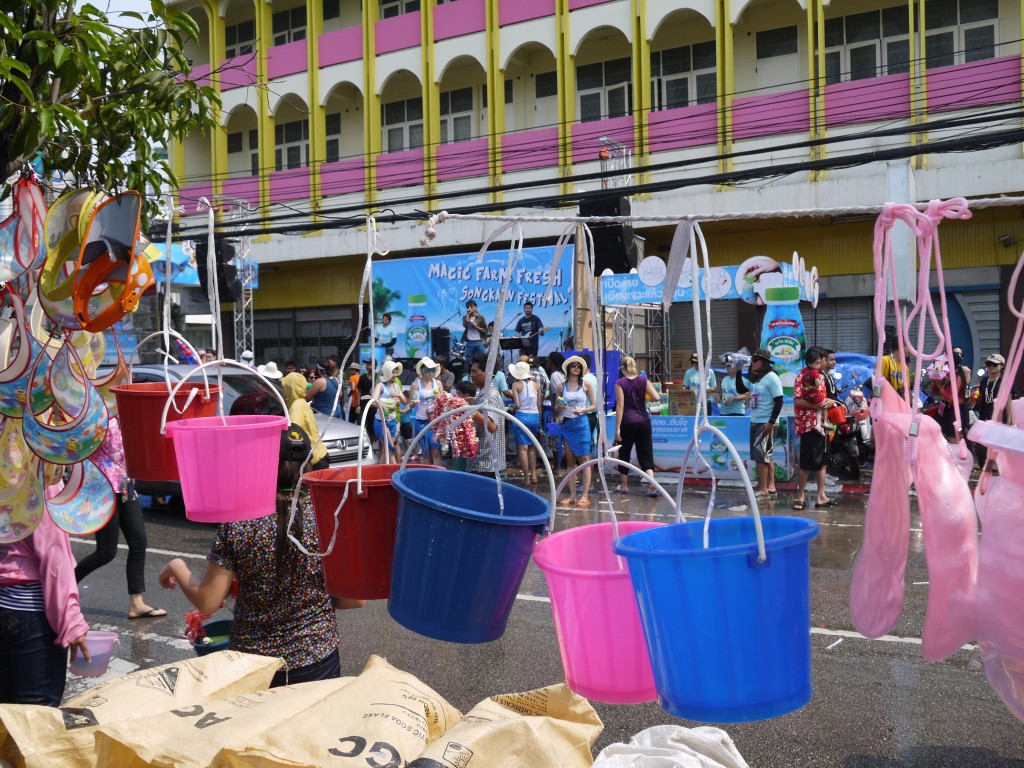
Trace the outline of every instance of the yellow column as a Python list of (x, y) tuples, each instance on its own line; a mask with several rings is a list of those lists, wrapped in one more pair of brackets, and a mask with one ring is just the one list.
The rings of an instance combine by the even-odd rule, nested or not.
[[(825, 80), (824, 57), (824, 11), (820, 0), (810, 0), (807, 9), (807, 51), (809, 90), (809, 134), (812, 139), (822, 138), (825, 134), (824, 121), (824, 98)], [(810, 160), (824, 159), (825, 153), (824, 146), (811, 146)], [(817, 181), (823, 179), (824, 171), (812, 171), (809, 175), (809, 181)]]
[[(274, 121), (269, 108), (269, 88), (262, 87), (256, 89), (258, 104), (260, 172), (260, 201), (255, 202), (265, 211), (269, 208), (269, 175), (275, 166), (275, 144)], [(267, 83), (267, 51), (272, 40), (272, 6), (269, 0), (255, 0), (257, 45), (257, 77), (259, 83)], [(269, 240), (270, 235), (259, 237), (261, 241)], [(254, 201), (249, 201), (250, 206), (254, 205)]]
[[(505, 123), (504, 74), (501, 60), (498, 0), (486, 0), (486, 31), (488, 54), (487, 64), (488, 114), (487, 128), (488, 136), (488, 154), (489, 182), (490, 186), (498, 186), (502, 183), (501, 146)], [(489, 201), (498, 204), (503, 199), (500, 191), (490, 193)]]
[(434, 63), (433, 16), (435, 4), (429, 0), (421, 8), (422, 24), (421, 28), (422, 88), (424, 128), (424, 190), (426, 198), (425, 203), (428, 209), (433, 207), (433, 200), (437, 190), (436, 165), (436, 150), (440, 140), (439, 85), (436, 81), (436, 75)]
[[(720, 0), (716, 8), (717, 13), (716, 34), (716, 68), (718, 92), (719, 132), (718, 151), (720, 155), (730, 153), (733, 147), (732, 120), (732, 103), (735, 90), (734, 67), (734, 50), (732, 30), (730, 0)], [(734, 166), (732, 158), (719, 159), (719, 172), (730, 172)]]
[[(576, 82), (574, 60), (571, 50), (571, 41), (569, 35), (569, 0), (556, 0), (556, 20), (559, 30), (556, 37), (557, 85), (560, 96), (559, 103), (559, 163), (562, 176), (568, 178), (573, 163), (571, 146), (572, 134), (572, 127), (575, 121), (576, 109)], [(573, 186), (570, 182), (564, 182), (561, 189), (564, 194), (571, 193)]]
[[(918, 4), (917, 35), (912, 34), (915, 27), (913, 0), (908, 0), (908, 10), (910, 26), (910, 58), (911, 64), (910, 75), (911, 125), (922, 125), (927, 123), (927, 69), (925, 63), (925, 11), (923, 2)], [(926, 169), (928, 162), (926, 155), (915, 155), (912, 159), (912, 167), (916, 170)], [(916, 146), (927, 142), (927, 133), (911, 134), (912, 145)]]
[(364, 52), (363, 57), (364, 79), (364, 134), (365, 168), (365, 198), (369, 208), (377, 200), (376, 182), (376, 159), (382, 150), (381, 101), (376, 88), (375, 61), (375, 25), (379, 12), (379, 5), (371, 0), (364, 0), (362, 7), (363, 39)]
[(322, 200), (321, 183), (321, 167), (326, 158), (325, 119), (325, 109), (320, 100), (319, 91), (319, 67), (318, 40), (323, 28), (322, 0), (307, 0), (308, 93), (310, 146), (309, 171), (310, 196), (311, 208), (315, 210), (321, 207)]
[[(225, 53), (225, 27), (223, 18), (218, 14), (217, 5), (211, 0), (204, 0), (203, 6), (206, 10), (209, 18), (210, 39), (208, 44), (211, 75), (211, 82), (220, 94), (220, 75), (212, 73), (218, 69)], [(210, 145), (211, 155), (212, 195), (221, 195), (223, 182), (228, 170), (226, 138), (227, 132), (222, 128), (211, 130), (211, 141)], [(224, 119), (220, 106), (215, 106), (211, 112), (219, 127)]]
[[(633, 88), (634, 142), (635, 147), (636, 167), (646, 169), (650, 156), (648, 140), (648, 120), (652, 109), (650, 84), (651, 80), (650, 62), (651, 58), (651, 49), (650, 42), (647, 38), (647, 0), (634, 0), (634, 33), (632, 70), (634, 83), (639, 85)], [(637, 176), (637, 183), (646, 183), (650, 178), (649, 171), (641, 170)]]

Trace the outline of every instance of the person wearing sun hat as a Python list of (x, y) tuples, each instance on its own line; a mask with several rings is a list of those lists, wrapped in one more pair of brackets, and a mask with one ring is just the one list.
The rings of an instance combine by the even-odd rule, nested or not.
[[(995, 417), (1005, 423), (1007, 419), (1007, 414), (994, 414), (994, 404), (1003, 385), (1012, 386), (1012, 381), (1009, 385), (1004, 383), (1005, 357), (997, 353), (987, 356), (985, 364), (985, 373), (981, 375), (978, 387), (978, 396), (971, 406), (976, 413), (979, 421), (991, 420)], [(979, 466), (983, 468), (987, 459), (987, 447), (977, 443), (973, 443)], [(1011, 392), (1011, 399), (1017, 393)]]
[[(414, 434), (418, 434), (431, 420), (430, 414), (436, 396), (442, 393), (443, 389), (436, 377), (440, 370), (440, 366), (428, 356), (419, 360), (415, 366), (418, 377), (412, 387), (412, 401), (416, 404), (413, 423)], [(434, 431), (430, 429), (419, 442), (424, 463), (441, 465), (441, 445), (435, 438)], [(414, 451), (417, 446), (409, 445), (409, 451)]]
[[(596, 395), (591, 384), (583, 379), (588, 369), (586, 361), (577, 354), (564, 361), (562, 367), (566, 379), (556, 414), (560, 421), (559, 435), (565, 446), (567, 457), (567, 466), (570, 471), (589, 460), (591, 448), (591, 432), (588, 414), (596, 410)], [(582, 470), (582, 495), (577, 504), (575, 484), (570, 484), (570, 497), (566, 503), (570, 506), (590, 507), (590, 502), (587, 496), (591, 482), (591, 466)]]
[[(533, 377), (529, 362), (521, 361), (510, 365), (508, 369), (513, 379), (511, 390), (515, 415), (539, 441), (540, 435), (540, 404), (541, 394), (540, 389)], [(512, 434), (517, 448), (518, 461), (525, 479), (532, 485), (537, 484), (537, 451), (527, 432), (513, 424)]]
[(257, 366), (257, 372), (266, 378), (279, 383), (283, 376), (275, 361), (270, 361), (265, 364)]
[[(389, 451), (394, 455), (398, 433), (399, 406), (407, 403), (399, 378), (404, 370), (402, 363), (387, 359), (381, 367), (379, 379), (373, 391), (373, 396), (380, 404), (373, 426), (374, 435), (380, 443), (379, 459), (382, 464), (388, 460), (384, 448), (386, 439)], [(398, 456), (391, 460), (397, 462)]]

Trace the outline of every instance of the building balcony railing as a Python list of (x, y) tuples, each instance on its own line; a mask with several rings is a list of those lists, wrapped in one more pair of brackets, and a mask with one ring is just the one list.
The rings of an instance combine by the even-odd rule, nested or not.
[(259, 176), (254, 176), (226, 179), (222, 183), (221, 197), (226, 200), (243, 200), (251, 207), (257, 207), (260, 201)]
[(318, 42), (319, 63), (321, 67), (354, 61), (361, 61), (363, 57), (363, 26), (354, 26), (319, 35)]
[(321, 166), (320, 179), (321, 197), (325, 197), (350, 193), (363, 192), (365, 188), (366, 167), (364, 158), (358, 158), (326, 163)]
[(830, 127), (888, 119), (907, 119), (910, 114), (910, 83), (909, 74), (898, 74), (876, 78), (855, 80), (827, 85), (825, 91), (825, 124)]
[(499, 26), (505, 26), (535, 19), (554, 16), (556, 12), (556, 5), (555, 0), (499, 0), (498, 12)]
[(484, 31), (486, 27), (486, 9), (485, 0), (457, 0), (453, 2), (437, 5), (433, 8), (434, 40), (438, 41)]
[(377, 188), (382, 189), (423, 184), (424, 178), (424, 155), (423, 148), (381, 154), (377, 156), (376, 166), (377, 172)]
[(611, 0), (569, 0), (569, 7), (570, 11), (576, 10), (595, 5), (597, 5), (613, 1)]
[(309, 174), (309, 167), (302, 167), (291, 169), (283, 169), (269, 173), (269, 187), (270, 203), (307, 199), (310, 197)]
[(308, 71), (308, 51), (307, 40), (303, 39), (289, 43), (272, 47), (267, 51), (267, 75), (270, 80), (287, 76), (293, 74)]
[(257, 81), (257, 53), (247, 53), (225, 60), (221, 62), (220, 82), (222, 91), (254, 85)]
[(654, 152), (716, 143), (718, 134), (718, 114), (716, 102), (654, 112), (648, 114), (648, 132), (650, 151)]
[(1021, 57), (1010, 56), (927, 70), (927, 107), (929, 112), (941, 112), (1018, 101), (1021, 97)]
[(180, 187), (177, 193), (177, 200), (176, 204), (184, 208), (184, 215), (193, 215), (197, 213), (197, 207), (201, 198), (205, 198), (210, 201), (212, 197), (212, 184), (206, 183), (204, 184), (198, 184), (188, 185)]
[(436, 176), (438, 181), (444, 181), (468, 177), (483, 176), (488, 175), (488, 142), (486, 138), (441, 145), (436, 149)]
[(556, 125), (501, 135), (501, 164), (503, 172), (509, 172), (541, 168), (556, 167), (559, 162), (559, 132)]
[(209, 76), (211, 68), (209, 64), (197, 64), (192, 67), (189, 77), (193, 80), (200, 86), (209, 86), (210, 84)]
[(422, 37), (422, 25), (421, 10), (389, 18), (381, 19), (375, 22), (375, 46), (377, 55), (403, 50), (420, 46)]
[(809, 93), (805, 88), (799, 90), (736, 98), (733, 103), (733, 137), (737, 140), (799, 132), (807, 132), (809, 128)]

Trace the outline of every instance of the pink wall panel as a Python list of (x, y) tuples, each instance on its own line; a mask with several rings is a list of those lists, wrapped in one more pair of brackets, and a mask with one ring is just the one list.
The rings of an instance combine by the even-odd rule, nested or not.
[(488, 172), (488, 142), (486, 138), (453, 143), (439, 146), (436, 151), (436, 174), (439, 181), (478, 176), (486, 176)]
[(1021, 66), (1019, 57), (1013, 56), (927, 70), (927, 106), (930, 113), (1011, 102), (1021, 98)]
[(422, 149), (379, 154), (376, 161), (377, 177), (377, 188), (381, 189), (422, 184), (424, 179), (423, 164), (424, 153)]
[(501, 135), (501, 164), (503, 172), (540, 168), (557, 168), (559, 156), (558, 151), (558, 127), (546, 127), (537, 129)]
[(597, 160), (602, 147), (599, 137), (606, 136), (622, 144), (632, 148), (634, 143), (632, 115), (604, 120), (574, 124), (572, 128), (572, 163), (577, 163)]
[(205, 197), (209, 200), (212, 198), (212, 184), (198, 184), (185, 186), (178, 189), (176, 204), (184, 207), (184, 211), (185, 215), (194, 215), (197, 211), (197, 205), (200, 198)]
[(201, 86), (207, 86), (210, 84), (209, 79), (209, 74), (211, 68), (209, 64), (193, 65), (189, 77)]
[(909, 74), (899, 74), (882, 77), (843, 82), (826, 86), (825, 95), (825, 118), (827, 127), (877, 120), (907, 118), (910, 113), (910, 93)]
[(359, 192), (365, 190), (365, 167), (362, 157), (325, 164), (321, 166), (321, 197), (325, 197), (353, 192)]
[(273, 79), (297, 73), (306, 71), (308, 67), (308, 53), (307, 40), (300, 40), (294, 42), (269, 48), (267, 55), (267, 61), (268, 79)]
[(648, 132), (650, 148), (652, 152), (678, 148), (711, 144), (717, 142), (717, 103), (704, 104), (650, 113), (648, 119)]
[(244, 177), (224, 180), (222, 184), (222, 197), (229, 199), (245, 200), (251, 208), (260, 205), (259, 178), (255, 176)]
[(221, 90), (223, 91), (255, 84), (257, 80), (257, 74), (256, 53), (249, 53), (222, 61), (220, 74)]
[(569, 0), (569, 7), (570, 11), (604, 3), (611, 0)]
[(340, 63), (362, 60), (363, 56), (363, 26), (355, 26), (319, 35), (318, 42), (319, 62), (320, 68)]
[(293, 169), (285, 169), (278, 171), (274, 171), (269, 174), (270, 202), (273, 203), (293, 200), (308, 199), (310, 195), (309, 184), (309, 170), (307, 166)]
[(809, 96), (806, 89), (758, 96), (736, 98), (733, 103), (733, 135), (736, 140), (764, 136), (809, 131)]
[(539, 18), (552, 17), (556, 14), (556, 5), (555, 0), (499, 0), (498, 14), (499, 20), (499, 27)]
[(472, 33), (484, 31), (486, 27), (486, 11), (485, 0), (454, 0), (456, 1), (434, 6), (434, 41), (453, 38)]
[(420, 10), (395, 17), (378, 20), (375, 24), (375, 46), (377, 55), (417, 47), (421, 44), (422, 34), (421, 26), (422, 22)]

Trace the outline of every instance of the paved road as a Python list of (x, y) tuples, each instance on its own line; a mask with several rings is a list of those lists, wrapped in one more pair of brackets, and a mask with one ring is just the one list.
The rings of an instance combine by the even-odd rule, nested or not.
[[(767, 721), (724, 726), (749, 764), (757, 768), (833, 766), (848, 768), (944, 767), (1024, 768), (1024, 725), (1011, 716), (986, 683), (978, 649), (969, 646), (941, 664), (928, 664), (920, 657), (920, 636), (928, 581), (919, 518), (914, 514), (905, 611), (891, 637), (871, 642), (852, 631), (848, 603), (850, 572), (863, 532), (864, 499), (845, 499), (840, 508), (805, 512), (820, 521), (821, 534), (812, 546), (812, 654), (814, 699), (800, 711)], [(338, 614), (343, 674), (357, 674), (372, 653), (420, 677), (463, 712), (488, 695), (537, 688), (564, 679), (543, 575), (531, 563), (504, 637), (484, 645), (462, 645), (429, 640), (404, 629), (389, 618), (384, 601)], [(186, 657), (192, 652), (182, 636), (183, 614), (191, 608), (178, 592), (164, 592), (156, 582), (160, 568), (171, 556), (184, 556), (200, 568), (215, 529), (154, 510), (146, 512), (151, 547), (146, 569), (150, 603), (169, 609), (168, 618), (127, 621), (123, 545), (117, 561), (90, 576), (83, 585), (82, 605), (94, 628), (120, 631), (121, 649), (108, 674), (117, 674)], [(611, 742), (624, 741), (643, 728), (664, 723), (694, 725), (668, 715), (655, 704), (629, 706), (594, 704), (606, 726), (594, 752)], [(623, 519), (667, 519), (667, 503), (642, 497), (639, 490), (617, 501)], [(744, 514), (732, 509), (743, 501), (736, 493), (723, 491), (716, 501), (716, 515)], [(589, 521), (579, 510), (559, 508), (557, 529)], [(693, 491), (686, 499), (686, 514), (703, 516), (708, 495)], [(94, 681), (69, 677), (68, 695), (85, 689)], [(764, 511), (786, 515), (787, 499)], [(77, 557), (89, 553), (88, 541), (73, 544)]]

